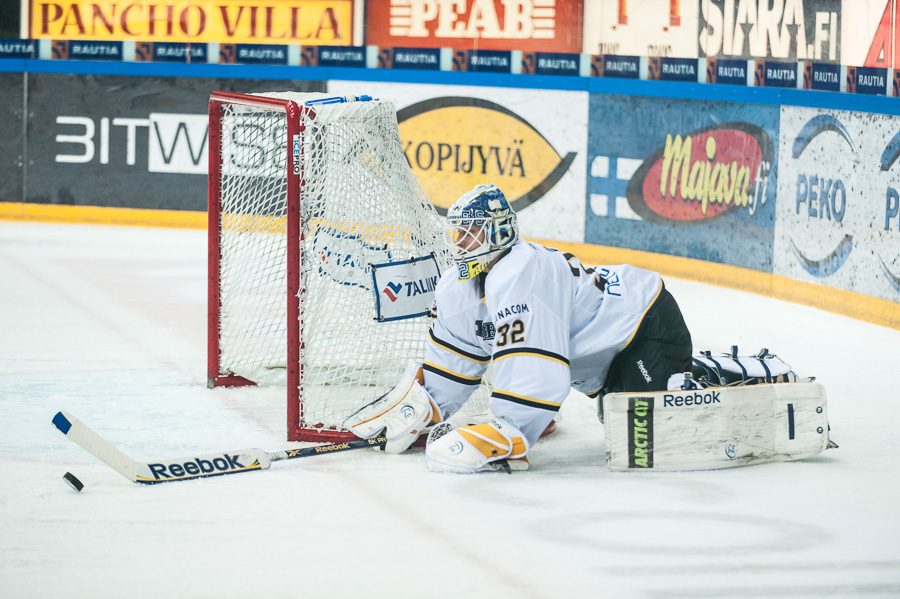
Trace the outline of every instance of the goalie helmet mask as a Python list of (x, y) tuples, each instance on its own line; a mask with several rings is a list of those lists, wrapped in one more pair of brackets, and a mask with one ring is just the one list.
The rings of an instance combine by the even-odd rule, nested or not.
[(518, 241), (518, 231), (515, 213), (502, 192), (494, 185), (480, 184), (459, 198), (448, 210), (450, 244), (454, 262), (459, 270), (459, 280), (463, 281), (468, 280), (483, 272), (490, 262)]

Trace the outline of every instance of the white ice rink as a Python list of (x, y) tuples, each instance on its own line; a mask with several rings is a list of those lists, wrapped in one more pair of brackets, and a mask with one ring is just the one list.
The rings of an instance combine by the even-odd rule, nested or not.
[[(60, 434), (49, 422), (57, 410), (66, 409), (135, 459), (151, 460), (254, 447), (272, 451), (286, 448), (282, 389), (206, 389), (206, 231), (0, 222), (0, 598), (23, 598), (436, 598), (677, 597), (682, 598), (899, 597), (900, 585), (900, 332), (769, 298), (682, 280), (666, 280), (683, 309), (697, 349), (726, 350), (733, 342), (749, 353), (767, 346), (805, 376), (814, 375), (827, 389), (832, 437), (841, 447), (805, 461), (692, 473), (611, 473), (605, 468), (603, 431), (591, 403), (572, 397), (564, 406), (558, 432), (535, 445), (531, 471), (510, 474), (448, 475), (427, 472), (421, 450), (393, 457), (366, 450), (277, 463), (267, 471), (149, 487), (132, 484)], [(87, 485), (78, 495), (61, 480), (69, 470)]]

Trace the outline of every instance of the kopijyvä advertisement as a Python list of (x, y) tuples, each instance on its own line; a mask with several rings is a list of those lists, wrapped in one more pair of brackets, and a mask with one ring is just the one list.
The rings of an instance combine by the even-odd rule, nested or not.
[(502, 190), (518, 213), (520, 228), (525, 236), (577, 242), (583, 242), (584, 222), (584, 183), (588, 93), (545, 90), (341, 81), (329, 81), (329, 91), (341, 95), (364, 93), (395, 102), (403, 151), (416, 177), (439, 212), (444, 212), (461, 195), (479, 183), (493, 183)]
[(781, 111), (777, 218), (775, 232), (775, 274), (855, 292), (896, 302), (900, 301), (900, 117), (784, 106)]
[(585, 242), (687, 257), (771, 272), (775, 205), (778, 126), (778, 107), (770, 106), (607, 95), (596, 95), (590, 97), (590, 128), (588, 142), (588, 197), (585, 226)]

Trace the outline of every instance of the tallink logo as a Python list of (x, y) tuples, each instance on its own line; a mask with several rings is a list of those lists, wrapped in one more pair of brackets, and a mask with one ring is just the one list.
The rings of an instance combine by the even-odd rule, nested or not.
[(411, 298), (424, 294), (433, 293), (436, 288), (439, 276), (432, 276), (411, 281), (399, 282), (388, 282), (382, 292), (392, 303), (395, 302), (402, 297)]
[(392, 302), (394, 302), (398, 299), (400, 291), (402, 290), (402, 284), (392, 283), (388, 283), (386, 288), (383, 290), (383, 294)]

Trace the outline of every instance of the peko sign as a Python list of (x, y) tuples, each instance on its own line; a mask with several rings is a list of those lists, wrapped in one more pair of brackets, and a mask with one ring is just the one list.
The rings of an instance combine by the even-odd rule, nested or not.
[(116, 0), (30, 0), (30, 37), (75, 40), (124, 40), (186, 42), (256, 43), (320, 45), (352, 45), (352, 3), (346, 0), (304, 0), (264, 3), (253, 0), (144, 0), (132, 2), (120, 2)]
[(366, 0), (366, 44), (384, 47), (417, 47), (490, 50), (520, 50), (528, 52), (580, 53), (582, 49), (582, 0)]
[(900, 301), (900, 117), (801, 107), (783, 107), (781, 111), (777, 219), (774, 242), (775, 274), (862, 294), (894, 302)]

